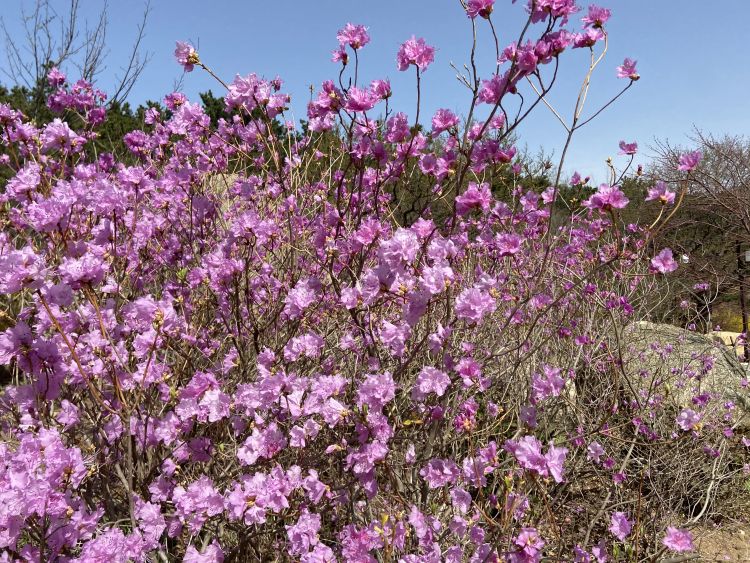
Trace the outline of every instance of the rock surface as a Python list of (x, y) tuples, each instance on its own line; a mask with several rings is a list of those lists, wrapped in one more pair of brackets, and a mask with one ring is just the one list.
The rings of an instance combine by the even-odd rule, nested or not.
[[(746, 385), (750, 374), (747, 364), (740, 363), (734, 348), (726, 345), (712, 335), (703, 335), (670, 325), (652, 323), (641, 321), (630, 326), (622, 336), (633, 355), (638, 358), (638, 369), (644, 368), (655, 371), (660, 369), (665, 372), (674, 369), (692, 370), (700, 373), (704, 357), (712, 356), (714, 365), (710, 371), (696, 380), (695, 387), (674, 387), (674, 400), (679, 404), (687, 406), (695, 391), (716, 393), (724, 400), (734, 401), (743, 412), (743, 416), (737, 428), (750, 430), (750, 386)], [(668, 355), (662, 356), (654, 351), (655, 345), (660, 349), (667, 347), (672, 348)]]

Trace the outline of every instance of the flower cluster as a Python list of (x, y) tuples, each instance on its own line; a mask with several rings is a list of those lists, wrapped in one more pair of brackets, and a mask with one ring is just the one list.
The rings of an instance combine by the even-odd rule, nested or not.
[[(0, 391), (0, 546), (3, 561), (202, 561), (287, 559), (309, 563), (335, 561), (540, 561), (546, 557), (603, 562), (636, 537), (644, 555), (693, 549), (690, 532), (672, 526), (684, 503), (665, 492), (661, 466), (651, 474), (647, 466), (669, 458), (675, 443), (695, 453), (696, 473), (716, 472), (725, 453), (743, 446), (729, 429), (740, 416), (735, 405), (697, 389), (713, 364), (709, 354), (672, 367), (666, 349), (629, 350), (620, 339), (643, 297), (677, 266), (669, 249), (650, 254), (649, 229), (637, 225), (624, 229), (618, 214), (629, 202), (618, 185), (604, 184), (582, 205), (563, 217), (557, 185), (536, 189), (524, 179), (512, 136), (521, 120), (500, 106), (520, 101), (521, 78), (554, 61), (570, 46), (593, 46), (601, 39), (610, 11), (592, 6), (578, 34), (565, 28), (578, 8), (569, 0), (534, 0), (526, 15), (539, 37), (505, 47), (468, 104), (489, 103), (490, 113), (480, 120), (470, 112), (465, 123), (449, 109), (437, 110), (429, 128), (388, 107), (391, 85), (386, 78), (363, 85), (355, 80), (325, 81), (309, 104), (306, 127), (284, 124), (290, 99), (280, 80), (240, 75), (227, 87), (225, 116), (214, 126), (202, 107), (175, 92), (147, 114), (143, 130), (125, 136), (129, 155), (100, 154), (92, 148), (102, 95), (84, 82), (67, 87), (64, 75), (52, 69), (50, 107), (89, 113), (83, 124), (71, 127), (64, 115), (45, 125), (33, 124), (12, 108), (0, 106), (3, 162), (13, 173), (1, 191), (0, 294), (8, 306), (0, 334), (0, 363), (13, 372), (13, 383)], [(435, 48), (413, 37), (398, 49), (396, 68), (424, 70), (434, 62)], [(370, 43), (367, 27), (348, 24), (337, 34), (342, 62)], [(203, 65), (192, 46), (179, 42), (174, 55), (187, 72)], [(465, 6), (477, 26), (491, 17), (493, 1), (471, 1)], [(675, 194), (658, 185), (648, 198), (672, 205)]]

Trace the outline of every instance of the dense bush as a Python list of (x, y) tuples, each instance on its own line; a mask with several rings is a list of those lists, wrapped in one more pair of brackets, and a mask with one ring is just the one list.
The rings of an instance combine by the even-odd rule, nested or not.
[[(449, 110), (439, 110), (426, 128), (387, 107), (391, 89), (387, 79), (361, 85), (354, 54), (370, 41), (365, 27), (348, 24), (339, 34), (340, 83), (326, 82), (308, 108), (309, 121), (302, 132), (282, 120), (289, 101), (280, 82), (251, 75), (234, 79), (224, 100), (232, 118), (213, 124), (202, 108), (174, 92), (165, 98), (168, 116), (152, 108), (146, 113), (147, 130), (127, 134), (125, 142), (140, 164), (129, 166), (86, 150), (104, 113), (91, 87), (69, 87), (60, 72), (51, 71), (51, 109), (75, 111), (84, 125), (76, 131), (61, 119), (38, 128), (9, 106), (0, 106), (5, 165), (15, 173), (3, 191), (0, 275), (7, 329), (0, 336), (0, 362), (10, 367), (13, 381), (1, 396), (0, 547), (3, 560), (64, 561), (437, 561), (644, 560), (693, 548), (689, 525), (710, 514), (718, 491), (737, 482), (743, 444), (734, 433), (740, 410), (700, 387), (713, 362), (707, 353), (677, 365), (665, 346), (635, 352), (623, 340), (644, 296), (677, 266), (669, 249), (652, 252), (648, 243), (674, 206), (674, 193), (653, 188), (653, 205), (664, 210), (652, 225), (623, 224), (617, 213), (629, 203), (617, 185), (601, 185), (560, 228), (549, 222), (558, 187), (533, 192), (516, 183), (506, 202), (492, 197), (491, 184), (498, 175), (516, 178), (515, 150), (505, 142), (538, 98), (524, 107), (518, 94), (532, 80), (541, 96), (549, 90), (562, 54), (572, 48), (592, 49), (585, 89), (606, 39), (607, 10), (591, 6), (575, 34), (564, 27), (578, 10), (570, 0), (534, 0), (519, 39), (502, 50), (486, 81), (468, 75), (469, 109), (465, 124)], [(398, 69), (421, 76), (433, 61), (434, 48), (414, 37), (398, 49)], [(493, 0), (470, 0), (465, 7), (475, 26), (491, 23)], [(191, 46), (180, 43), (175, 54), (187, 70), (205, 66)], [(427, 183), (432, 195), (423, 201), (410, 198), (410, 188)], [(618, 69), (628, 86), (638, 77), (632, 60)], [(576, 101), (576, 120), (582, 115), (584, 94)], [(686, 175), (696, 158), (683, 158)]]

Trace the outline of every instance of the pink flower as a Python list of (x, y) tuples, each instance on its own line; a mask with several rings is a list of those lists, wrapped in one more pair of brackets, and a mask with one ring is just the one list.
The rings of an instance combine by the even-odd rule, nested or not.
[(606, 8), (599, 7), (595, 5), (590, 5), (588, 8), (588, 15), (582, 18), (582, 21), (586, 27), (602, 27), (609, 19), (611, 15), (611, 11)]
[(370, 411), (380, 412), (385, 404), (393, 400), (395, 396), (396, 387), (390, 372), (381, 373), (368, 375), (360, 385), (358, 393), (357, 405), (361, 407), (366, 404)]
[(692, 151), (680, 156), (679, 160), (679, 164), (678, 171), (684, 171), (689, 172), (696, 168), (702, 158), (702, 154), (701, 151)]
[(605, 36), (603, 31), (601, 29), (591, 27), (580, 33), (573, 34), (573, 47), (576, 48), (593, 47), (598, 42), (603, 40)]
[(349, 56), (344, 46), (340, 46), (340, 47), (332, 52), (331, 61), (335, 63), (336, 62), (341, 62), (345, 66), (348, 62)]
[(488, 20), (493, 10), (495, 0), (469, 0), (466, 8), (467, 14), (472, 20), (479, 16)]
[(676, 552), (682, 552), (694, 550), (693, 540), (692, 535), (689, 531), (671, 526), (667, 528), (666, 534), (662, 541), (663, 544), (669, 549)]
[(543, 367), (543, 375), (536, 373), (532, 375), (532, 402), (535, 403), (546, 398), (554, 396), (558, 396), (564, 387), (566, 381), (560, 376), (561, 370), (558, 368), (554, 368), (545, 364)]
[(539, 561), (539, 553), (545, 544), (544, 540), (539, 537), (537, 530), (533, 528), (522, 528), (520, 533), (514, 540), (515, 545), (519, 546), (524, 557), (517, 559), (512, 559), (515, 561)]
[(671, 249), (665, 248), (651, 260), (651, 269), (656, 272), (664, 274), (672, 272), (676, 270), (678, 266), (676, 262), (673, 258), (673, 254)]
[(590, 208), (602, 210), (620, 209), (626, 207), (629, 202), (629, 200), (619, 188), (615, 186), (611, 186), (607, 184), (601, 184), (596, 192), (586, 201), (584, 205)]
[(402, 44), (397, 54), (398, 69), (401, 71), (407, 70), (410, 65), (415, 65), (419, 70), (424, 71), (434, 60), (435, 48), (426, 44), (425, 39), (413, 37)]
[(287, 534), (290, 546), (289, 553), (292, 555), (304, 555), (308, 553), (312, 547), (316, 546), (319, 541), (318, 534), (321, 524), (321, 519), (319, 515), (310, 513), (307, 509), (304, 509), (298, 519), (296, 524), (286, 526)]
[(386, 99), (390, 97), (392, 93), (391, 88), (390, 82), (388, 79), (382, 80), (379, 79), (372, 81), (370, 88), (373, 95), (380, 99)]
[(480, 209), (486, 212), (489, 208), (492, 200), (492, 196), (490, 192), (489, 185), (485, 183), (478, 185), (472, 181), (465, 192), (456, 198), (456, 210), (459, 215), (464, 215), (474, 209)]
[(544, 456), (547, 468), (550, 474), (557, 483), (563, 483), (564, 464), (568, 449), (563, 447), (558, 447), (550, 444), (548, 451)]
[(657, 200), (664, 204), (673, 204), (675, 199), (675, 193), (669, 190), (664, 182), (660, 181), (656, 183), (656, 185), (648, 190), (648, 194), (645, 201), (653, 201)]
[(200, 552), (191, 544), (187, 549), (183, 561), (186, 563), (222, 563), (224, 560), (224, 554), (216, 540), (212, 540), (214, 541), (201, 552)]
[(495, 236), (495, 244), (500, 256), (511, 256), (520, 252), (523, 241), (522, 237), (516, 234), (510, 233), (500, 233)]
[(52, 67), (47, 75), (47, 79), (50, 85), (54, 87), (60, 87), (65, 83), (66, 79), (66, 75), (60, 71), (57, 67)]
[(682, 430), (687, 431), (693, 430), (698, 424), (701, 418), (700, 415), (691, 409), (683, 409), (677, 417), (676, 422), (677, 424)]
[(588, 177), (584, 178), (583, 179), (577, 171), (570, 177), (569, 184), (573, 186), (580, 185), (585, 185), (588, 181)]
[(402, 357), (405, 351), (406, 341), (409, 337), (411, 332), (409, 326), (404, 323), (395, 325), (387, 321), (383, 321), (382, 326), (379, 332), (379, 339), (396, 357)]
[(194, 47), (188, 43), (177, 40), (174, 55), (178, 63), (183, 66), (186, 72), (191, 72), (193, 69), (195, 64), (199, 64), (200, 60), (198, 54)]
[(623, 64), (617, 68), (617, 78), (629, 78), (630, 80), (637, 81), (640, 77), (637, 71), (636, 67), (637, 61), (629, 58), (625, 58)]
[(431, 393), (435, 393), (439, 398), (443, 395), (450, 384), (450, 379), (448, 375), (442, 371), (433, 367), (427, 366), (422, 369), (417, 377), (412, 393), (412, 398), (419, 401), (423, 400)]
[(456, 300), (456, 313), (458, 318), (467, 320), (471, 322), (478, 323), (487, 314), (493, 312), (496, 308), (496, 302), (488, 292), (477, 288), (469, 288), (461, 292)]
[(516, 441), (512, 440), (507, 440), (504, 445), (504, 449), (512, 454), (523, 469), (532, 470), (544, 477), (551, 475), (558, 483), (563, 482), (564, 461), (569, 449), (562, 447), (550, 446), (547, 454), (541, 454), (542, 444), (535, 436), (524, 436)]
[(433, 135), (437, 135), (444, 131), (457, 126), (459, 122), (459, 118), (454, 113), (447, 109), (438, 109), (432, 119)]
[(338, 31), (337, 38), (341, 46), (349, 45), (352, 49), (357, 50), (363, 47), (370, 42), (370, 37), (365, 26), (361, 25), (356, 25), (351, 23), (347, 23), (344, 28)]
[(628, 155), (632, 155), (630, 156), (637, 154), (638, 146), (637, 142), (627, 143), (624, 141), (620, 141), (619, 144), (620, 151), (619, 154)]
[(428, 485), (428, 487), (432, 489), (441, 487), (447, 484), (454, 484), (460, 475), (460, 470), (456, 464), (450, 459), (433, 459), (420, 471), (420, 475), (424, 478)]
[(598, 463), (600, 460), (601, 456), (605, 454), (605, 450), (598, 442), (594, 441), (587, 446), (587, 459), (591, 460)]
[(355, 112), (362, 112), (367, 111), (373, 108), (378, 100), (370, 91), (352, 86), (348, 92), (345, 108), (350, 111)]
[(623, 512), (616, 512), (611, 515), (611, 523), (609, 529), (610, 532), (618, 538), (618, 540), (623, 541), (631, 533), (632, 527), (632, 522), (628, 520), (626, 514)]
[(567, 23), (567, 17), (579, 11), (579, 9), (574, 0), (536, 0), (533, 2), (529, 1), (529, 11), (531, 12), (532, 22), (537, 23), (541, 21), (545, 21), (551, 18), (561, 18), (563, 25)]
[(516, 93), (516, 76), (511, 82), (509, 75), (509, 71), (502, 75), (494, 75), (491, 79), (483, 81), (478, 98), (480, 102), (490, 104), (498, 104), (506, 93)]

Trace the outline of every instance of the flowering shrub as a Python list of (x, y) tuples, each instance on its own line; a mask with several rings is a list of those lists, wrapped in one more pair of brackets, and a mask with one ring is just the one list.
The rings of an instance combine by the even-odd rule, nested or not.
[[(610, 11), (591, 6), (578, 33), (566, 30), (578, 8), (569, 0), (530, 1), (527, 27), (502, 51), (488, 77), (464, 76), (470, 97), (466, 124), (445, 108), (433, 116), (431, 131), (388, 106), (391, 89), (387, 79), (361, 85), (356, 54), (371, 39), (365, 26), (349, 24), (340, 31), (333, 59), (343, 67), (339, 84), (327, 80), (309, 106), (307, 127), (278, 129), (289, 101), (279, 81), (240, 75), (227, 87), (226, 104), (233, 116), (212, 127), (202, 108), (174, 92), (165, 98), (166, 111), (149, 110), (146, 129), (124, 139), (139, 164), (129, 166), (88, 150), (104, 115), (101, 96), (84, 83), (68, 88), (59, 70), (49, 75), (59, 89), (49, 105), (79, 112), (85, 127), (76, 131), (61, 119), (39, 129), (10, 107), (0, 106), (5, 165), (15, 173), (4, 189), (0, 246), (0, 292), (6, 296), (8, 328), (0, 336), (0, 363), (11, 367), (14, 381), (0, 397), (3, 442), (0, 446), (0, 547), (5, 561), (234, 561), (279, 559), (299, 561), (538, 561), (544, 558), (601, 562), (628, 553), (637, 559), (693, 549), (689, 524), (704, 516), (743, 445), (733, 433), (741, 410), (700, 389), (701, 377), (712, 368), (710, 354), (673, 366), (667, 349), (632, 352), (622, 340), (623, 330), (636, 316), (640, 296), (676, 266), (671, 251), (649, 248), (650, 234), (660, 226), (621, 225), (617, 212), (629, 202), (616, 185), (603, 185), (560, 226), (553, 225), (558, 185), (538, 193), (524, 187), (508, 140), (528, 111), (519, 94), (530, 83), (538, 105), (554, 79), (545, 78), (569, 48), (599, 49)], [(434, 62), (435, 49), (422, 38), (411, 38), (398, 49), (397, 68), (420, 75)], [(493, 1), (470, 1), (466, 8), (472, 26), (492, 24)], [(179, 42), (175, 55), (186, 71), (206, 67), (193, 47)], [(682, 496), (667, 494), (678, 472), (699, 486)], [(689, 409), (668, 392), (676, 386), (696, 391)], [(502, 202), (492, 194), (498, 180), (512, 182), (512, 197)], [(668, 462), (675, 450), (691, 458), (691, 467)], [(639, 369), (638, 355), (659, 357), (654, 368)], [(673, 206), (675, 198), (656, 188), (652, 198)], [(634, 82), (635, 62), (617, 72)], [(354, 54), (353, 79), (343, 81)], [(583, 95), (576, 102), (576, 121), (583, 111)], [(413, 193), (427, 184), (428, 197)]]

